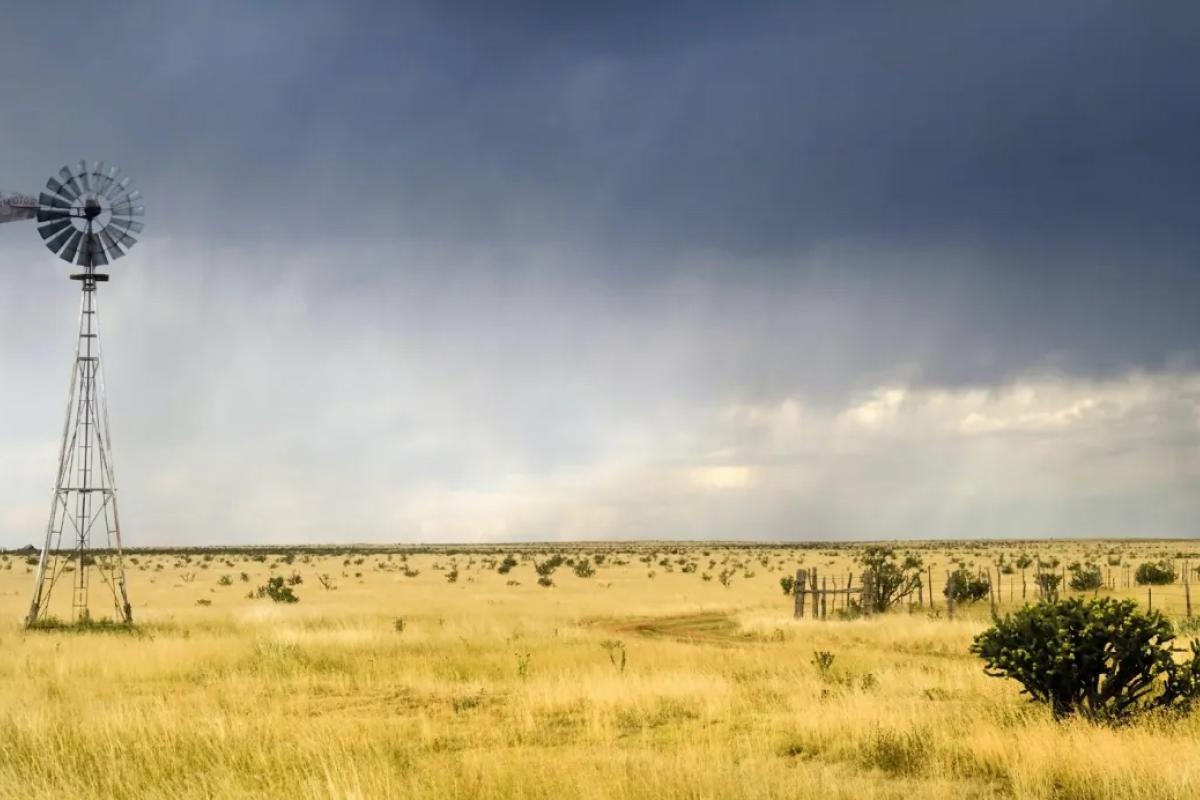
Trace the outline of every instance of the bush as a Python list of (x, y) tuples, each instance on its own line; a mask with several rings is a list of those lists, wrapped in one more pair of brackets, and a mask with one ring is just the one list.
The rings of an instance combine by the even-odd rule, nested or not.
[(779, 582), (782, 590), (785, 595), (792, 595), (794, 592), (795, 584), (796, 582), (794, 576), (788, 575), (780, 577)]
[(944, 595), (955, 603), (970, 603), (977, 602), (987, 597), (990, 591), (990, 582), (987, 577), (973, 575), (961, 566), (950, 575), (944, 590)]
[(1174, 582), (1176, 578), (1176, 573), (1172, 564), (1167, 560), (1153, 562), (1146, 562), (1139, 565), (1135, 573), (1135, 580), (1140, 585), (1166, 585)]
[(869, 613), (883, 613), (916, 590), (921, 584), (921, 560), (913, 556), (908, 556), (903, 563), (898, 563), (893, 549), (885, 546), (867, 546), (858, 560), (866, 567), (864, 589), (862, 595), (863, 610)]
[(259, 598), (266, 597), (277, 603), (295, 603), (299, 601), (299, 597), (294, 592), (291, 586), (285, 585), (285, 579), (281, 576), (270, 577), (267, 584), (259, 587), (251, 596)]
[(1081, 565), (1076, 563), (1070, 566), (1071, 576), (1069, 580), (1069, 585), (1072, 590), (1079, 591), (1097, 591), (1103, 584), (1103, 576), (1099, 565), (1089, 563)]
[(507, 554), (503, 560), (497, 568), (497, 572), (500, 574), (506, 574), (519, 563), (517, 561), (511, 554)]
[(1143, 614), (1132, 600), (1074, 598), (1060, 602), (1044, 601), (1008, 616), (975, 638), (970, 650), (985, 660), (987, 675), (1016, 679), (1033, 700), (1048, 704), (1056, 718), (1077, 714), (1097, 721), (1118, 721), (1151, 709), (1184, 708), (1200, 696), (1200, 640), (1192, 641), (1190, 661), (1176, 664), (1173, 627), (1157, 612)]
[(1035, 583), (1040, 589), (1044, 597), (1050, 600), (1057, 600), (1059, 588), (1061, 583), (1061, 575), (1056, 573), (1044, 572), (1038, 573), (1035, 577)]
[(595, 569), (587, 558), (585, 558), (575, 563), (573, 569), (576, 575), (581, 578), (588, 578), (595, 575)]

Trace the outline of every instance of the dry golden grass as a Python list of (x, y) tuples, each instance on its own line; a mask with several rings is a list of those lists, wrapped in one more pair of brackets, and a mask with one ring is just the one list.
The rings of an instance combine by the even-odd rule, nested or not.
[[(856, 622), (795, 620), (777, 581), (800, 563), (844, 574), (854, 553), (848, 550), (751, 550), (696, 544), (668, 557), (698, 560), (697, 573), (661, 567), (665, 544), (649, 565), (638, 560), (647, 551), (611, 553), (593, 578), (580, 578), (561, 566), (550, 589), (540, 587), (528, 560), (501, 576), (477, 553), (410, 555), (406, 563), (421, 574), (406, 578), (400, 555), (301, 556), (291, 565), (234, 555), (140, 556), (129, 574), (139, 633), (22, 632), (20, 625), (32, 579), (20, 557), (0, 563), (0, 797), (142, 798), (275, 797), (320, 798), (888, 798), (892, 797), (1193, 798), (1200, 795), (1200, 717), (1113, 728), (1057, 723), (1019, 696), (1016, 685), (984, 676), (967, 645), (987, 623), (987, 603), (948, 619), (917, 610)], [(1133, 562), (1200, 546), (1175, 542), (932, 547), (921, 554), (943, 574), (951, 555), (989, 565), (1001, 551), (1053, 553), (1065, 562), (1114, 550)], [(302, 575), (295, 606), (245, 596), (269, 575)], [(729, 587), (700, 578), (725, 559), (742, 562)], [(812, 663), (814, 650), (836, 654), (827, 674)], [(1182, 613), (1181, 600), (1169, 590), (1160, 594), (1170, 613)], [(628, 659), (622, 672), (614, 644), (622, 642)], [(325, 591), (316, 578), (325, 572), (338, 586)], [(460, 572), (455, 584), (444, 577), (453, 561)]]

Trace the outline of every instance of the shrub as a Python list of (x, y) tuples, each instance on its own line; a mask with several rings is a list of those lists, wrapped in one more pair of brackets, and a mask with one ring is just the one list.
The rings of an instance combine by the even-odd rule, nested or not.
[(869, 584), (864, 584), (862, 602), (864, 610), (869, 613), (883, 613), (916, 590), (921, 584), (921, 560), (914, 556), (908, 556), (903, 563), (898, 563), (893, 548), (875, 545), (866, 547), (859, 560), (866, 568), (868, 575), (864, 575), (864, 580), (869, 580)]
[(791, 595), (794, 593), (795, 583), (796, 582), (794, 576), (788, 575), (780, 577), (779, 582), (782, 590), (785, 595)]
[(297, 603), (299, 599), (291, 586), (285, 585), (285, 579), (281, 576), (276, 576), (268, 579), (267, 584), (260, 586), (252, 596), (258, 598), (267, 597), (277, 603)]
[(1200, 695), (1200, 640), (1192, 641), (1190, 661), (1176, 664), (1173, 627), (1157, 612), (1141, 613), (1133, 600), (1075, 598), (1063, 601), (1045, 601), (1011, 614), (975, 638), (970, 650), (985, 660), (985, 672), (991, 676), (1012, 678), (1022, 684), (1024, 692), (1035, 701), (1048, 704), (1057, 718), (1078, 714), (1097, 721), (1118, 721), (1147, 710), (1186, 707)]
[(497, 568), (497, 572), (501, 574), (506, 574), (519, 563), (517, 561), (511, 554), (507, 554), (503, 560)]
[(1176, 578), (1176, 573), (1172, 564), (1167, 560), (1153, 562), (1146, 562), (1139, 565), (1135, 573), (1135, 580), (1140, 585), (1166, 585), (1174, 582)]
[(973, 575), (965, 568), (961, 567), (950, 574), (949, 579), (944, 589), (944, 595), (955, 603), (970, 603), (977, 602), (987, 597), (990, 591), (990, 581), (984, 576)]
[(1061, 583), (1061, 574), (1045, 572), (1039, 573), (1035, 576), (1035, 583), (1040, 589), (1044, 597), (1050, 600), (1056, 600), (1058, 596), (1059, 587)]
[(1083, 564), (1075, 563), (1070, 568), (1071, 576), (1069, 580), (1069, 585), (1072, 590), (1079, 591), (1097, 591), (1103, 584), (1103, 577), (1101, 569), (1098, 565), (1090, 563)]
[(588, 578), (594, 576), (596, 571), (588, 559), (585, 558), (575, 563), (573, 569), (576, 575), (581, 578)]

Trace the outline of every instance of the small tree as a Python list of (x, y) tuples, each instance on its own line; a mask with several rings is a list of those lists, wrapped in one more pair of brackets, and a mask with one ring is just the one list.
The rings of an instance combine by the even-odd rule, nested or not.
[(1061, 575), (1056, 573), (1044, 572), (1040, 572), (1035, 577), (1035, 582), (1041, 591), (1044, 598), (1051, 600), (1057, 600), (1059, 589), (1061, 582)]
[(1103, 575), (1099, 566), (1091, 563), (1081, 564), (1077, 562), (1068, 567), (1071, 574), (1069, 581), (1070, 588), (1075, 591), (1097, 591), (1103, 584)]
[(1166, 585), (1174, 582), (1176, 578), (1176, 572), (1171, 562), (1164, 560), (1154, 562), (1146, 562), (1139, 565), (1135, 573), (1135, 580), (1140, 585)]
[(1013, 678), (1033, 700), (1050, 705), (1053, 714), (1059, 718), (1077, 714), (1093, 720), (1118, 721), (1147, 710), (1188, 707), (1200, 694), (1200, 640), (1192, 641), (1190, 661), (1176, 663), (1173, 627), (1157, 612), (1141, 613), (1133, 600), (1071, 598), (1062, 602), (1044, 601), (1007, 616), (975, 639), (970, 650), (985, 660), (985, 672), (991, 676)]
[(965, 567), (960, 567), (951, 574), (944, 589), (944, 595), (956, 604), (977, 602), (987, 597), (990, 591), (990, 581), (987, 577), (971, 574)]
[(862, 602), (864, 610), (869, 613), (883, 613), (914, 592), (921, 583), (921, 559), (910, 555), (902, 563), (898, 562), (894, 549), (885, 546), (873, 545), (865, 548), (859, 560), (865, 568)]
[(256, 590), (251, 596), (260, 598), (267, 597), (277, 603), (295, 603), (300, 600), (291, 586), (285, 584), (285, 578), (281, 576), (276, 576), (268, 579), (267, 583)]

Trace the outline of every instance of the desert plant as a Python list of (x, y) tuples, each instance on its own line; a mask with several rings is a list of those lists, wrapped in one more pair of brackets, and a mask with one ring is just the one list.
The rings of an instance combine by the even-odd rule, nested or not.
[(1090, 563), (1080, 564), (1076, 562), (1069, 567), (1070, 575), (1068, 584), (1073, 591), (1097, 591), (1103, 584), (1103, 577), (1101, 569), (1098, 565)]
[(822, 674), (828, 673), (831, 668), (836, 655), (828, 651), (814, 651), (812, 662)]
[(285, 584), (285, 579), (281, 576), (276, 576), (268, 579), (267, 583), (259, 587), (250, 596), (260, 598), (266, 597), (277, 603), (295, 603), (300, 600), (291, 586)]
[(964, 567), (960, 567), (951, 573), (943, 592), (946, 598), (957, 604), (977, 602), (986, 598), (989, 594), (991, 586), (989, 579), (981, 575), (973, 575)]
[(622, 674), (625, 670), (627, 662), (627, 656), (624, 642), (620, 640), (606, 640), (601, 643), (601, 647), (607, 652), (611, 664)]
[(1062, 576), (1056, 573), (1042, 572), (1035, 575), (1035, 582), (1046, 599), (1053, 600), (1057, 599)]
[(1056, 718), (1077, 714), (1098, 721), (1119, 721), (1146, 710), (1186, 707), (1200, 695), (1200, 640), (1192, 641), (1190, 661), (1176, 663), (1173, 628), (1158, 612), (1142, 613), (1133, 600), (1071, 598), (1064, 601), (1044, 601), (1009, 615), (975, 638), (970, 650), (985, 660), (987, 675), (1015, 679), (1033, 700), (1048, 704)]
[(1176, 572), (1171, 562), (1164, 560), (1153, 562), (1146, 562), (1139, 565), (1135, 573), (1135, 580), (1140, 585), (1166, 585), (1174, 582), (1176, 578)]
[(785, 575), (780, 578), (779, 582), (782, 590), (785, 595), (792, 595), (795, 588), (795, 577), (791, 575)]
[(921, 560), (915, 556), (907, 556), (903, 562), (898, 562), (894, 550), (885, 546), (873, 545), (865, 548), (859, 559), (865, 568), (862, 602), (864, 610), (869, 613), (883, 613), (916, 590), (921, 584)]
[(595, 575), (596, 570), (595, 570), (588, 558), (584, 558), (574, 564), (573, 569), (576, 575), (581, 578), (589, 578)]

